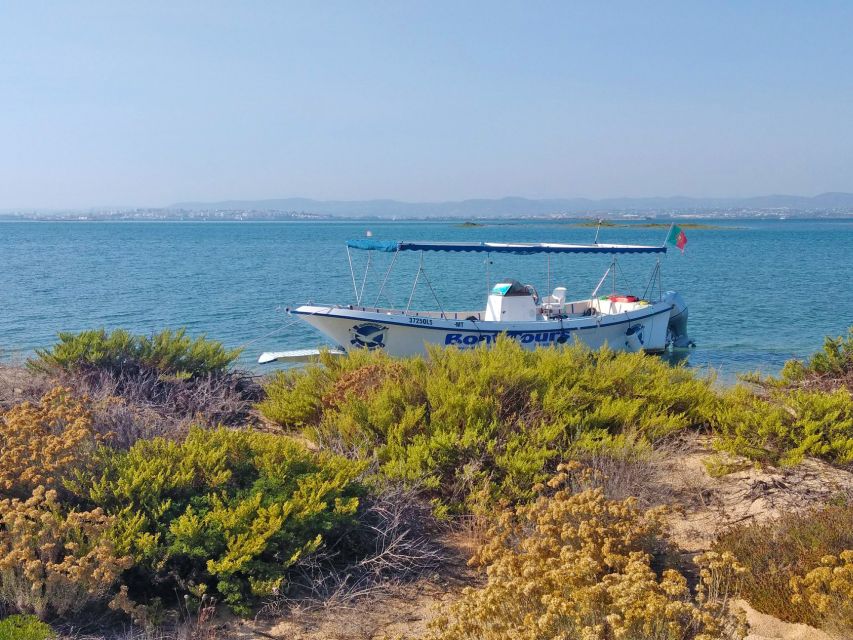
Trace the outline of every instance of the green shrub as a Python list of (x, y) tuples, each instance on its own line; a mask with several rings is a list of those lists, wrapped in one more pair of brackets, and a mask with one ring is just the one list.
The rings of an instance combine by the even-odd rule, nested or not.
[(800, 383), (810, 378), (819, 378), (840, 379), (853, 374), (853, 327), (849, 328), (847, 337), (841, 336), (835, 338), (826, 337), (822, 351), (815, 353), (805, 364), (797, 360), (787, 362), (781, 373), (781, 382), (785, 384), (795, 384)]
[(830, 391), (806, 390), (772, 390), (767, 397), (759, 397), (743, 387), (737, 387), (723, 394), (711, 422), (717, 434), (716, 446), (720, 449), (765, 462), (788, 464), (798, 463), (805, 455), (820, 457), (838, 464), (853, 464), (853, 396), (845, 389)]
[(286, 436), (246, 431), (224, 430), (206, 431), (195, 427), (182, 443), (163, 439), (141, 440), (124, 453), (104, 449), (100, 476), (92, 482), (78, 480), (76, 490), (116, 519), (111, 532), (118, 552), (131, 555), (137, 564), (129, 593), (145, 593), (145, 585), (159, 585), (160, 591), (175, 586), (198, 593), (215, 590), (236, 611), (244, 613), (256, 598), (284, 588), (288, 568), (306, 554), (318, 548), (328, 536), (334, 537), (349, 526), (358, 506), (359, 487), (355, 480), (364, 466), (330, 454), (313, 454)]
[(134, 335), (123, 329), (108, 332), (102, 329), (72, 333), (59, 333), (59, 342), (49, 349), (36, 350), (37, 357), (28, 363), (32, 370), (48, 373), (59, 371), (70, 372), (92, 369), (103, 370), (118, 374), (134, 374), (146, 371), (153, 371), (163, 375), (186, 377), (225, 372), (239, 355), (240, 350), (226, 350), (220, 342), (207, 339), (203, 336), (190, 338), (184, 329), (173, 331), (168, 329), (151, 336)]
[(798, 359), (787, 360), (778, 377), (764, 376), (759, 372), (741, 375), (742, 380), (768, 389), (785, 389), (806, 388), (832, 390), (846, 387), (848, 391), (853, 392), (853, 326), (851, 326), (846, 337), (825, 337), (823, 349), (815, 353), (805, 362)]
[(792, 578), (803, 576), (820, 566), (824, 556), (838, 556), (846, 550), (853, 549), (853, 505), (837, 505), (797, 514), (785, 514), (776, 521), (766, 524), (751, 524), (734, 527), (718, 539), (714, 546), (714, 550), (732, 553), (747, 570), (744, 576), (743, 597), (758, 610), (789, 622), (798, 622), (819, 626), (821, 620), (815, 607), (807, 601), (794, 598), (791, 582)]
[(278, 375), (267, 387), (268, 398), (259, 407), (265, 416), (288, 428), (299, 429), (320, 444), (376, 460), (384, 476), (407, 481), (429, 489), (445, 508), (468, 509), (531, 497), (531, 486), (547, 477), (557, 459), (577, 448), (586, 450), (619, 445), (624, 442), (647, 443), (705, 423), (717, 400), (709, 381), (684, 368), (670, 366), (655, 357), (602, 350), (593, 352), (583, 346), (525, 351), (513, 340), (499, 340), (492, 349), (431, 349), (428, 359), (416, 358), (394, 360), (380, 352), (356, 352), (345, 358), (324, 358), (319, 365)]
[(49, 625), (41, 621), (34, 616), (26, 615), (12, 615), (0, 620), (0, 640), (50, 640), (56, 637), (55, 633)]

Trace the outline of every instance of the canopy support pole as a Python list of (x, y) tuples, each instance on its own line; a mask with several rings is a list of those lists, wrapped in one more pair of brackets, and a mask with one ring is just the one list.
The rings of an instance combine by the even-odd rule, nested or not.
[[(373, 307), (378, 307), (379, 301), (386, 284), (389, 276), (393, 268), (399, 253), (399, 248), (394, 254), (391, 262), (385, 274), (383, 281), (377, 294), (375, 302)], [(389, 305), (392, 306), (390, 299), (389, 301)]]
[(361, 303), (368, 274), (372, 255), (372, 251), (368, 251), (368, 258), (362, 283), (360, 291), (357, 298), (357, 305), (361, 306)]
[(439, 308), (441, 314), (441, 318), (446, 318), (446, 315), (443, 309), (443, 307), (437, 296), (425, 271), (421, 265), (421, 269), (423, 272), (425, 280), (435, 300), (435, 301)]
[(653, 270), (649, 281), (643, 294), (643, 299), (646, 299), (646, 294), (653, 294), (654, 286), (657, 283), (659, 291), (658, 301), (662, 299), (661, 265), (659, 258), (658, 259)]
[(548, 295), (551, 295), (552, 290), (551, 285), (551, 259), (550, 254), (546, 254), (547, 260), (547, 289)]
[(423, 252), (421, 252), (419, 268), (415, 279), (410, 297), (406, 307), (405, 314), (409, 311), (418, 282), (419, 278), (422, 273), (427, 284), (439, 309), (442, 319), (446, 318), (446, 315), (435, 291), (423, 267)]
[(410, 296), (405, 309), (404, 313), (408, 313), (415, 293), (419, 278), (421, 273), (423, 260), (423, 254), (421, 251), (420, 262), (419, 267), (415, 278)]
[[(632, 284), (627, 277), (621, 267), (614, 257), (614, 262), (619, 273), (623, 280), (623, 286), (627, 287), (626, 293), (632, 293), (639, 290), (634, 288)], [(613, 292), (616, 293), (616, 291)]]
[(491, 293), (490, 272), (490, 268), (489, 268), (491, 264), (490, 253), (487, 253), (485, 262), (486, 288), (486, 294), (487, 296)]
[(351, 252), (349, 246), (346, 247), (347, 253), (348, 261), (351, 274), (353, 288), (357, 303), (358, 305), (358, 290), (354, 270)]
[(616, 267), (617, 265), (617, 261), (615, 257), (614, 257), (612, 265), (613, 265), (612, 274), (612, 294), (615, 295), (617, 291), (617, 286), (616, 282), (617, 276), (617, 271)]
[(613, 263), (612, 263), (605, 272), (595, 288), (591, 294), (590, 299), (595, 298), (595, 297), (599, 290), (606, 280), (610, 272), (613, 268)]

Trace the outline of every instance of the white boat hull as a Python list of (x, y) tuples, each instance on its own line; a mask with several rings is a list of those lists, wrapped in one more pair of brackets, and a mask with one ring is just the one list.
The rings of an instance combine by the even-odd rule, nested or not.
[(667, 348), (667, 330), (673, 304), (665, 300), (616, 313), (558, 319), (540, 319), (528, 321), (486, 321), (453, 317), (453, 313), (441, 315), (357, 307), (305, 305), (291, 311), (325, 335), (344, 351), (356, 349), (381, 349), (393, 356), (400, 357), (426, 354), (428, 345), (457, 347), (463, 349), (493, 344), (497, 337), (503, 334), (517, 341), (526, 349), (569, 344), (577, 341), (596, 349), (606, 344), (615, 350), (660, 352)]

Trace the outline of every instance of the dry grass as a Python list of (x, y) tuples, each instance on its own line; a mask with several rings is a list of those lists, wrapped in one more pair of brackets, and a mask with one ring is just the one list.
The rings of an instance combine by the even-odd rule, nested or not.
[(714, 549), (732, 552), (748, 570), (744, 582), (743, 597), (756, 609), (785, 621), (820, 626), (822, 621), (814, 606), (806, 601), (794, 602), (790, 579), (804, 575), (820, 566), (823, 556), (837, 556), (845, 550), (853, 549), (853, 505), (834, 506), (783, 515), (778, 520), (763, 524), (746, 524), (733, 527), (720, 537)]
[(329, 608), (341, 609), (353, 607), (366, 598), (385, 593), (394, 585), (414, 580), (439, 569), (447, 559), (445, 551), (436, 541), (439, 526), (433, 518), (430, 505), (422, 501), (414, 491), (394, 485), (371, 497), (359, 515), (359, 524), (350, 536), (339, 541), (335, 547), (324, 547), (299, 562), (292, 572), (285, 592), (269, 600), (258, 613), (261, 618), (279, 618)]
[(164, 437), (180, 439), (186, 435), (191, 425), (255, 426), (260, 422), (253, 406), (263, 397), (263, 389), (254, 376), (241, 371), (205, 375), (189, 379), (162, 376), (153, 371), (139, 372), (132, 375), (100, 370), (65, 372), (58, 371), (49, 376), (15, 365), (0, 365), (0, 412), (26, 401), (35, 402), (51, 387), (62, 386), (71, 389), (76, 396), (88, 396), (95, 431), (102, 435), (110, 434), (111, 446), (127, 449), (137, 440)]
[(238, 426), (251, 426), (254, 422), (253, 406), (262, 396), (262, 389), (252, 376), (239, 371), (206, 375), (190, 379), (165, 377), (151, 371), (127, 375), (107, 371), (94, 370), (86, 372), (66, 373), (60, 375), (61, 380), (81, 395), (86, 395), (93, 400), (95, 429), (101, 433), (111, 433), (113, 446), (127, 448), (140, 438), (148, 439), (159, 436), (181, 438), (192, 424)]
[(658, 574), (652, 566), (652, 552), (658, 547), (663, 517), (660, 509), (640, 510), (635, 499), (608, 500), (600, 487), (578, 490), (597, 474), (572, 464), (561, 465), (535, 502), (504, 511), (488, 531), (486, 541), (471, 561), (486, 568), (486, 583), (480, 588), (469, 588), (430, 625), (429, 640), (537, 640), (541, 638), (619, 638), (623, 640), (719, 640), (744, 637), (744, 626), (729, 606), (736, 595), (742, 571), (730, 554), (706, 554), (696, 560), (702, 571), (695, 593), (689, 589), (687, 580), (677, 570), (667, 569)]

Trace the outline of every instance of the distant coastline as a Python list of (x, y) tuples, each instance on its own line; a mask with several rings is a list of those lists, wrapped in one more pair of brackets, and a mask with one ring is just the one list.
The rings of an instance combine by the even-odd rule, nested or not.
[[(97, 213), (0, 213), (0, 222), (77, 222), (81, 223), (104, 222), (293, 222), (388, 222), (451, 223), (460, 228), (474, 228), (486, 226), (491, 223), (506, 224), (519, 221), (567, 224), (580, 227), (595, 227), (599, 225), (607, 227), (635, 227), (652, 228), (666, 226), (673, 221), (702, 220), (714, 221), (733, 220), (853, 220), (853, 211), (781, 211), (776, 210), (700, 211), (687, 212), (651, 211), (640, 215), (629, 212), (604, 212), (585, 216), (574, 214), (529, 215), (439, 216), (409, 217), (354, 215), (329, 215), (266, 211), (195, 211), (190, 213), (167, 210), (131, 210)], [(704, 229), (715, 228), (712, 224), (681, 222), (682, 226)]]
[(0, 220), (110, 221), (115, 220), (175, 221), (295, 221), (352, 220), (445, 220), (476, 223), (483, 220), (507, 219), (656, 221), (672, 219), (819, 218), (853, 218), (853, 193), (835, 192), (813, 196), (775, 195), (741, 198), (714, 198), (672, 197), (589, 199), (583, 198), (553, 199), (532, 199), (516, 197), (439, 202), (407, 202), (391, 200), (325, 201), (297, 198), (266, 200), (233, 200), (217, 202), (188, 202), (159, 207), (111, 207), (43, 210), (31, 208), (21, 209), (0, 209)]

